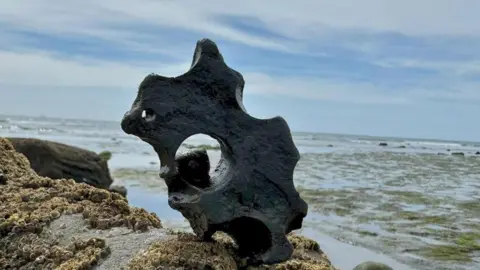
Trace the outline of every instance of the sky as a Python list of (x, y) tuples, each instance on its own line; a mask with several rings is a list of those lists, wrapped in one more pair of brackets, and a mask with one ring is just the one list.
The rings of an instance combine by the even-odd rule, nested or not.
[(1, 0), (0, 5), (0, 114), (39, 115), (61, 117), (120, 121), (133, 102), (140, 82), (151, 72), (170, 77), (181, 75), (189, 69), (196, 41), (205, 37), (215, 41), (229, 66), (242, 73), (246, 82), (244, 90), (244, 104), (249, 114), (257, 118), (284, 117), (293, 131), (302, 131), (480, 141), (480, 15), (480, 0), (331, 0), (261, 0), (224, 1), (216, 0), (101, 0), (64, 1), (56, 0)]

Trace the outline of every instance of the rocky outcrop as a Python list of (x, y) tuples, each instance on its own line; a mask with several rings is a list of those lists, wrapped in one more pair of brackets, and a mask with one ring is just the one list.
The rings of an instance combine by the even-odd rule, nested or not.
[[(308, 205), (300, 196), (293, 183), (293, 173), (300, 156), (294, 142), (287, 122), (281, 117), (266, 119), (253, 118), (247, 113), (242, 104), (244, 80), (242, 75), (228, 66), (215, 43), (207, 38), (197, 42), (191, 67), (185, 74), (171, 78), (153, 74), (149, 75), (140, 83), (139, 90), (130, 111), (125, 114), (121, 124), (123, 130), (128, 134), (134, 135), (149, 143), (156, 151), (162, 164), (161, 176), (165, 179), (168, 189), (170, 206), (179, 211), (189, 222), (197, 236), (208, 241), (215, 232), (220, 231), (225, 232), (232, 236), (243, 253), (251, 258), (252, 262), (273, 264), (285, 261), (292, 255), (293, 247), (286, 237), (289, 232), (302, 227), (303, 218), (307, 215)], [(197, 182), (203, 186), (195, 185), (185, 178), (184, 173), (176, 166), (175, 155), (182, 142), (192, 135), (201, 133), (210, 135), (218, 140), (221, 147), (221, 159), (213, 175)], [(205, 162), (198, 156), (198, 163), (190, 169), (186, 165), (185, 170), (199, 170)]]
[(389, 145), (385, 142), (381, 142), (380, 144), (379, 142), (379, 146), (385, 147)]
[[(32, 169), (27, 158), (17, 152), (8, 140), (0, 138), (0, 171), (5, 181), (0, 187), (0, 269), (94, 269), (166, 269), (240, 269), (272, 269), (265, 266), (249, 267), (248, 262), (239, 252), (237, 247), (229, 237), (223, 234), (214, 234), (212, 242), (199, 241), (194, 235), (183, 233), (175, 233), (162, 228), (161, 221), (154, 213), (150, 213), (143, 209), (130, 206), (125, 198), (115, 193), (71, 180), (60, 179), (54, 180), (37, 175)], [(288, 235), (289, 240), (295, 248), (291, 259), (281, 264), (270, 266), (274, 269), (290, 269), (335, 270), (316, 242), (297, 235)]]
[[(108, 152), (103, 152), (99, 154), (88, 150), (56, 142), (31, 138), (8, 138), (16, 150), (27, 157), (33, 170), (39, 175), (53, 179), (72, 179), (79, 183), (85, 183), (100, 188), (109, 189), (113, 181), (110, 174), (108, 166), (108, 160), (112, 154)], [(113, 187), (113, 191), (126, 196), (126, 189), (123, 187)]]

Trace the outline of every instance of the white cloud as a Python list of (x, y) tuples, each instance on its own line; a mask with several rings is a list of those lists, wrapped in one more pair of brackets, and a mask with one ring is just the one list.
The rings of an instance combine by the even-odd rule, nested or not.
[[(137, 51), (175, 55), (181, 46), (162, 37), (162, 31), (156, 32), (156, 28), (163, 27), (193, 31), (200, 35), (187, 45), (192, 49), (196, 40), (201, 37), (221, 38), (257, 47), (288, 51), (299, 51), (304, 43), (312, 42), (339, 32), (360, 30), (369, 32), (394, 31), (408, 35), (434, 36), (439, 35), (460, 35), (480, 37), (480, 18), (477, 13), (480, 8), (480, 0), (426, 0), (422, 1), (404, 0), (389, 1), (379, 0), (350, 1), (300, 0), (294, 2), (285, 0), (274, 0), (219, 1), (176, 0), (164, 1), (145, 0), (129, 1), (125, 0), (83, 1), (37, 0), (1, 0), (0, 5), (0, 24), (10, 29), (25, 30), (60, 36), (93, 37)], [(153, 72), (168, 76), (180, 74), (188, 69), (191, 60), (172, 65), (145, 63), (127, 63), (70, 57), (66, 58), (29, 48), (21, 51), (0, 51), (0, 83), (9, 85), (80, 86), (113, 87), (136, 87), (146, 74)], [(244, 74), (246, 81), (246, 93), (277, 94), (322, 100), (369, 104), (407, 104), (413, 100), (431, 98), (437, 91), (442, 90), (446, 97), (480, 98), (472, 91), (477, 85), (459, 84), (436, 90), (404, 89), (400, 92), (386, 91), (381, 86), (367, 83), (358, 83), (311, 78), (274, 77), (259, 73), (247, 73), (238, 70)], [(216, 20), (217, 16), (242, 16), (260, 20), (271, 30), (297, 40), (289, 42), (255, 35), (228, 26)], [(425, 62), (414, 59), (394, 59), (376, 63), (386, 67), (393, 66), (437, 68), (446, 72), (454, 71), (459, 75), (478, 73), (478, 62)], [(14, 34), (1, 32), (0, 46), (18, 48), (25, 45), (25, 38)], [(459, 87), (463, 94), (454, 94)], [(150, 31), (141, 31), (148, 27)]]
[(353, 83), (337, 81), (333, 81), (326, 79), (318, 79), (306, 77), (274, 77), (259, 73), (247, 73), (244, 75), (246, 82), (245, 91), (261, 94), (267, 94), (289, 96), (311, 99), (362, 104), (405, 104), (411, 101), (405, 96), (391, 95), (385, 94), (385, 90), (368, 83)]
[(54, 55), (43, 52), (16, 52), (0, 51), (0, 63), (5, 63), (0, 65), (0, 83), (11, 85), (71, 86), (122, 87), (137, 87), (141, 80), (149, 73), (156, 72), (166, 76), (174, 76), (185, 72), (190, 66), (190, 62), (181, 63), (173, 65), (153, 65), (150, 63), (137, 66), (115, 62), (101, 61), (93, 59), (81, 59), (77, 58), (69, 59), (65, 59), (59, 58)]
[(235, 1), (211, 0), (207, 1), (187, 0), (164, 1), (142, 0), (107, 0), (101, 1), (87, 0), (74, 2), (54, 0), (2, 0), (0, 4), (0, 21), (12, 27), (33, 30), (46, 33), (84, 35), (115, 40), (121, 42), (127, 40), (134, 43), (135, 37), (143, 35), (125, 27), (134, 23), (154, 27), (163, 26), (195, 31), (210, 36), (219, 37), (260, 47), (284, 50), (290, 50), (293, 45), (253, 35), (227, 26), (214, 20), (217, 15), (245, 16), (263, 21), (270, 29), (289, 37), (304, 39), (310, 39), (344, 30), (393, 31), (410, 35), (455, 35), (480, 36), (480, 18), (478, 14), (480, 2), (476, 0), (425, 0), (421, 1), (407, 0), (366, 0), (362, 1), (352, 0), (298, 0), (293, 4), (288, 0), (269, 0), (259, 1), (255, 0)]
[[(28, 53), (0, 52), (0, 63), (10, 63), (6, 65), (0, 65), (0, 83), (6, 85), (24, 85), (77, 87), (102, 87), (135, 88), (147, 74), (153, 72), (167, 76), (174, 76), (182, 74), (188, 70), (190, 63), (185, 63), (174, 65), (157, 66), (150, 64), (140, 66), (88, 59), (60, 59), (45, 53)], [(382, 96), (380, 91), (371, 86), (365, 85), (351, 85), (307, 78), (287, 78), (273, 77), (260, 73), (243, 73), (246, 82), (245, 93), (284, 95), (325, 100), (367, 103), (390, 102), (395, 103), (405, 101), (402, 99)]]
[(459, 83), (451, 85), (444, 86), (444, 88), (427, 89), (423, 88), (416, 88), (410, 90), (410, 95), (414, 98), (418, 99), (431, 100), (439, 100), (458, 101), (462, 102), (466, 101), (473, 102), (480, 102), (480, 83), (459, 82)]
[(436, 70), (440, 72), (444, 73), (444, 75), (480, 75), (480, 60), (475, 59), (471, 60), (463, 61), (462, 60), (456, 61), (450, 60), (452, 61), (437, 60), (439, 61), (429, 61), (414, 59), (396, 59), (387, 59), (373, 62), (376, 64), (383, 67), (394, 67), (417, 68), (423, 68), (432, 70)]
[[(76, 90), (80, 87), (93, 87), (97, 88), (106, 87), (112, 88), (135, 89), (146, 75), (153, 72), (166, 76), (176, 76), (182, 74), (190, 68), (190, 61), (171, 65), (154, 65), (150, 63), (141, 63), (137, 65), (89, 59), (62, 59), (50, 54), (39, 52), (22, 53), (18, 52), (0, 52), (0, 63), (9, 63), (0, 67), (0, 84), (11, 86), (14, 92), (15, 86), (22, 87), (26, 86), (57, 87), (72, 87)], [(361, 104), (407, 104), (421, 100), (441, 97), (450, 99), (480, 100), (480, 93), (474, 91), (478, 84), (463, 85), (461, 89), (437, 89), (433, 91), (425, 89), (402, 89), (402, 91), (392, 92), (371, 83), (358, 83), (306, 77), (296, 77), (274, 76), (257, 72), (243, 72), (239, 70), (244, 76), (246, 82), (245, 94), (275, 95), (290, 96), (309, 99)], [(448, 91), (453, 90), (458, 93), (452, 93)]]

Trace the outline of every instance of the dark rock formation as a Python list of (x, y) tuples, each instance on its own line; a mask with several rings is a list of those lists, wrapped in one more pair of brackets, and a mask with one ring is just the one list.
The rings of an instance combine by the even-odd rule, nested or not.
[(404, 149), (407, 147), (403, 145), (401, 145), (396, 148)]
[(180, 156), (176, 158), (177, 168), (178, 174), (175, 176), (182, 178), (180, 181), (185, 181), (199, 188), (205, 188), (209, 187), (212, 183), (209, 175), (210, 167), (209, 158), (206, 150), (202, 149), (198, 149), (185, 154)]
[(33, 170), (39, 175), (53, 179), (72, 179), (80, 183), (84, 183), (101, 188), (108, 189), (113, 181), (110, 174), (107, 162), (94, 152), (72, 146), (50, 141), (31, 138), (9, 138), (16, 151), (21, 153), (27, 157)]
[(2, 170), (0, 170), (0, 185), (5, 185), (7, 183), (7, 179), (6, 175), (4, 175)]
[(474, 154), (476, 155), (480, 155), (480, 151), (478, 151)]
[(454, 156), (465, 156), (465, 153), (461, 152), (452, 152), (451, 155)]
[(353, 270), (392, 270), (394, 269), (385, 264), (376, 262), (369, 261), (360, 264), (356, 266)]
[(388, 144), (384, 142), (379, 143), (379, 146), (384, 146), (382, 147), (388, 146)]
[[(263, 120), (254, 118), (247, 114), (242, 103), (244, 81), (241, 74), (227, 66), (215, 43), (207, 39), (198, 41), (190, 70), (180, 76), (169, 78), (153, 74), (147, 76), (140, 85), (138, 93), (130, 111), (125, 114), (121, 124), (122, 128), (125, 132), (136, 136), (153, 146), (161, 162), (161, 176), (167, 183), (169, 194), (169, 205), (183, 214), (189, 221), (197, 236), (208, 241), (215, 231), (223, 231), (231, 235), (239, 246), (242, 254), (248, 256), (253, 264), (262, 263), (271, 264), (287, 260), (292, 254), (292, 246), (285, 235), (293, 230), (301, 228), (303, 220), (307, 213), (308, 206), (295, 189), (293, 181), (293, 172), (300, 156), (294, 144), (288, 125), (281, 116)], [(182, 179), (179, 175), (175, 154), (181, 143), (189, 137), (199, 133), (208, 135), (218, 140), (221, 147), (221, 159), (214, 173), (210, 176), (212, 184), (206, 188), (200, 188)]]

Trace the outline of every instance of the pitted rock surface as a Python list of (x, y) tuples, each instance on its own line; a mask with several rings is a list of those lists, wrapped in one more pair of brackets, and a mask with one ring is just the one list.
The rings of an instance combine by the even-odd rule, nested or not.
[[(130, 111), (125, 114), (121, 124), (123, 131), (138, 137), (153, 146), (159, 157), (162, 165), (160, 175), (167, 183), (169, 195), (169, 205), (182, 213), (186, 217), (197, 236), (208, 241), (216, 231), (224, 231), (233, 237), (244, 255), (250, 258), (252, 264), (271, 264), (284, 261), (291, 257), (293, 248), (285, 235), (293, 230), (301, 228), (303, 220), (307, 213), (308, 207), (294, 187), (293, 173), (300, 156), (292, 138), (290, 130), (285, 120), (281, 116), (268, 119), (257, 119), (249, 115), (242, 104), (244, 80), (240, 73), (228, 67), (214, 42), (206, 38), (197, 42), (191, 67), (185, 74), (170, 78), (154, 74), (148, 75), (139, 86), (138, 93)], [(200, 186), (188, 180), (175, 158), (176, 152), (183, 141), (194, 134), (206, 134), (218, 140), (222, 154), (221, 159), (214, 172), (208, 179), (208, 185)], [(199, 160), (198, 164), (205, 163)]]

